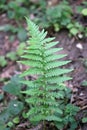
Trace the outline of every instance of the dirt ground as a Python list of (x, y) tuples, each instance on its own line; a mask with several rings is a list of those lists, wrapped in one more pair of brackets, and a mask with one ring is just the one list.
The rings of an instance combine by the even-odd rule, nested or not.
[[(77, 120), (81, 120), (82, 117), (87, 116), (87, 87), (82, 86), (82, 82), (85, 80), (87, 80), (87, 67), (84, 63), (85, 60), (87, 60), (87, 39), (82, 39), (82, 40), (74, 38), (70, 38), (68, 35), (67, 31), (64, 31), (64, 30), (59, 33), (55, 34), (56, 37), (60, 44), (57, 45), (64, 48), (64, 53), (68, 54), (69, 55), (65, 58), (72, 61), (71, 62), (68, 66), (68, 68), (72, 68), (73, 70), (71, 74), (71, 77), (74, 78), (70, 81), (69, 81), (67, 85), (72, 89), (72, 93), (71, 102), (80, 107), (81, 109), (82, 110), (78, 113), (77, 118)], [(80, 129), (78, 129), (78, 130), (82, 129), (80, 130), (87, 130), (87, 124), (81, 125), (80, 123)]]
[[(73, 68), (74, 69), (71, 74), (71, 75), (73, 79), (67, 83), (66, 83), (68, 87), (70, 87), (72, 89), (72, 93), (71, 102), (80, 107), (81, 109), (79, 113), (77, 115), (77, 120), (82, 120), (80, 119), (84, 116), (85, 112), (87, 116), (87, 87), (83, 87), (82, 85), (82, 81), (87, 80), (87, 67), (84, 63), (85, 59), (87, 59), (87, 38), (83, 39), (79, 39), (75, 37), (69, 37), (68, 34), (67, 30), (62, 30), (61, 32), (52, 34), (51, 35), (56, 37), (56, 40), (60, 42), (57, 47), (63, 47), (64, 49), (64, 53), (68, 54), (69, 55), (65, 58), (68, 60), (71, 60), (71, 63), (66, 67), (71, 68)], [(12, 44), (9, 40), (9, 36), (10, 34), (6, 32), (2, 32), (1, 30), (0, 35), (0, 56), (3, 55), (5, 56), (8, 52), (16, 50), (19, 43), (18, 39), (15, 39), (13, 43)], [(0, 70), (0, 78), (5, 78), (7, 80), (11, 78), (11, 76), (18, 73), (18, 66), (16, 62), (10, 61), (7, 59), (8, 60), (8, 64), (4, 67), (1, 67)], [(0, 26), (4, 25), (8, 23), (10, 22), (6, 19), (5, 14), (0, 16)], [(77, 130), (87, 130), (87, 124), (83, 124), (81, 123), (80, 122), (79, 127)], [(4, 82), (0, 82), (0, 88), (2, 88), (4, 84), (2, 83)]]

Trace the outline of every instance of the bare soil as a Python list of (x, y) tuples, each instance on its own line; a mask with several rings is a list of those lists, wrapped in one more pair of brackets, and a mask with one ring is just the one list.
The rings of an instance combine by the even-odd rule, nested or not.
[[(52, 33), (52, 34), (50, 33), (51, 36), (55, 36), (57, 41), (59, 41), (60, 42), (57, 47), (62, 47), (64, 48), (63, 53), (65, 53), (69, 55), (65, 58), (68, 60), (71, 60), (71, 63), (66, 67), (71, 68), (73, 68), (73, 70), (70, 75), (71, 75), (73, 79), (65, 84), (69, 87), (72, 89), (72, 93), (71, 102), (76, 105), (80, 107), (81, 108), (80, 112), (79, 112), (76, 117), (78, 121), (82, 119), (82, 117), (87, 116), (87, 87), (83, 87), (82, 84), (83, 81), (86, 80), (87, 80), (87, 67), (84, 63), (85, 60), (87, 60), (87, 38), (83, 39), (80, 39), (76, 37), (69, 37), (68, 34), (67, 30), (63, 30), (58, 33)], [(9, 39), (10, 35), (9, 33), (1, 31), (0, 34), (0, 56), (2, 55), (6, 56), (7, 53), (12, 51), (16, 51), (17, 47), (19, 44), (19, 42), (17, 38), (11, 43)], [(4, 67), (0, 67), (0, 78), (4, 78), (6, 83), (6, 80), (9, 80), (12, 76), (13, 75), (19, 73), (18, 70), (17, 72), (19, 66), (18, 65), (16, 62), (10, 61), (7, 59), (8, 60), (8, 64)], [(7, 24), (11, 22), (7, 19), (5, 14), (1, 15), (0, 16), (0, 26), (6, 25)], [(81, 120), (80, 122), (80, 123), (77, 129), (75, 130), (87, 130), (87, 124), (82, 124)], [(2, 88), (4, 84), (5, 83), (1, 81), (0, 84), (0, 88)], [(31, 129), (33, 130), (39, 130), (40, 125), (36, 128)], [(53, 130), (53, 128), (48, 128), (51, 130), (51, 129)], [(2, 91), (1, 89), (0, 92)], [(51, 30), (49, 31), (51, 32)], [(22, 128), (20, 129), (22, 130)]]

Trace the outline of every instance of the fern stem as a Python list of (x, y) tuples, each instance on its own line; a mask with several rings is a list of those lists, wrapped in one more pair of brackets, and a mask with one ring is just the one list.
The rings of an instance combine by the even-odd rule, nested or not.
[(44, 119), (43, 124), (43, 130), (46, 130), (46, 123)]

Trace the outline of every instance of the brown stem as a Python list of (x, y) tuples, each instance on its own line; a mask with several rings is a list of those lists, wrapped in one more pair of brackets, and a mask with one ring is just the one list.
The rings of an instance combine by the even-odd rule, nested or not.
[(46, 130), (46, 123), (47, 122), (43, 121), (43, 130)]

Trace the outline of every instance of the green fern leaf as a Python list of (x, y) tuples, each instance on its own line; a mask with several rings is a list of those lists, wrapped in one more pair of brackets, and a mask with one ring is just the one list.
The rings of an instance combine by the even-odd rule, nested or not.
[(26, 61), (21, 61), (22, 64), (34, 67), (42, 68), (43, 66), (44, 65), (40, 62), (35, 60), (29, 60), (31, 61), (24, 60)]
[(21, 74), (21, 77), (30, 76), (36, 76), (36, 78), (31, 81), (25, 80), (21, 81), (24, 85), (28, 85), (27, 86), (26, 90), (21, 91), (22, 94), (23, 92), (26, 96), (26, 102), (30, 108), (26, 113), (27, 116), (31, 122), (44, 121), (42, 120), (55, 121), (62, 122), (62, 119), (57, 116), (55, 116), (55, 113), (57, 113), (63, 116), (63, 112), (60, 107), (60, 105), (65, 96), (66, 87), (64, 85), (60, 85), (64, 82), (71, 79), (71, 78), (66, 76), (67, 72), (68, 73), (72, 71), (69, 69), (65, 69), (62, 67), (70, 62), (71, 61), (62, 61), (61, 59), (65, 57), (67, 55), (56, 53), (62, 50), (62, 48), (56, 48), (56, 44), (57, 46), (58, 42), (52, 41), (56, 38), (46, 38), (47, 34), (47, 32), (43, 31), (45, 30), (39, 31), (39, 27), (32, 22), (31, 20), (27, 19), (27, 23), (28, 25), (27, 29), (29, 32), (29, 39), (27, 42), (27, 46), (24, 51), (23, 56), (21, 56), (22, 60), (19, 62), (21, 63), (30, 67), (30, 68), (25, 71)]
[(42, 54), (39, 50), (38, 48), (38, 50), (34, 49), (29, 50), (27, 51), (28, 50), (23, 51), (28, 54), (33, 54), (38, 55), (42, 55)]
[(33, 67), (32, 69), (28, 69), (21, 74), (21, 78), (22, 77), (29, 75), (39, 75), (43, 74), (43, 71), (39, 68), (35, 68)]
[(62, 119), (53, 115), (52, 116), (48, 116), (46, 119), (46, 120), (51, 121), (55, 121), (62, 122)]
[(41, 113), (37, 113), (39, 114), (35, 115), (32, 117), (30, 119), (31, 122), (38, 122), (42, 120), (45, 120), (46, 118), (46, 116), (45, 115), (41, 115)]
[(42, 57), (38, 56), (39, 55), (29, 54), (30, 55), (27, 54), (23, 56), (20, 57), (23, 58), (32, 60), (41, 61), (42, 61)]
[(60, 59), (65, 57), (67, 55), (60, 54), (62, 55), (51, 55), (47, 56), (45, 60), (48, 62)]
[(49, 97), (51, 97), (51, 96), (59, 99), (63, 99), (64, 97), (65, 96), (63, 91), (58, 91), (60, 92), (53, 92), (49, 93)]
[(62, 48), (53, 48), (49, 50), (46, 50), (45, 52), (45, 56), (48, 56), (52, 54), (62, 50)]
[(68, 63), (70, 63), (70, 61), (56, 61), (52, 62), (48, 62), (46, 66), (47, 71), (49, 69), (50, 69), (58, 67), (60, 67), (67, 64)]
[(61, 109), (55, 106), (53, 107), (48, 108), (53, 112), (51, 113), (57, 113), (62, 115), (63, 113)]
[(51, 37), (53, 38), (47, 38), (43, 39), (42, 43), (41, 41), (42, 45), (45, 44), (52, 42), (55, 38), (56, 37)]
[(71, 72), (73, 70), (59, 68), (60, 69), (57, 68), (55, 69), (50, 70), (46, 73), (46, 77), (59, 76), (63, 74), (65, 74)]
[(34, 83), (32, 81), (26, 80), (27, 81), (23, 80), (19, 82), (23, 84), (24, 84), (30, 87), (30, 88), (34, 87)]
[(58, 44), (60, 42), (50, 42), (52, 43), (48, 43), (45, 48), (46, 49), (48, 49)]
[(47, 82), (53, 84), (54, 83), (58, 83), (59, 84), (66, 81), (73, 79), (72, 78), (64, 76), (60, 76), (62, 77), (55, 77), (49, 78), (48, 77)]

